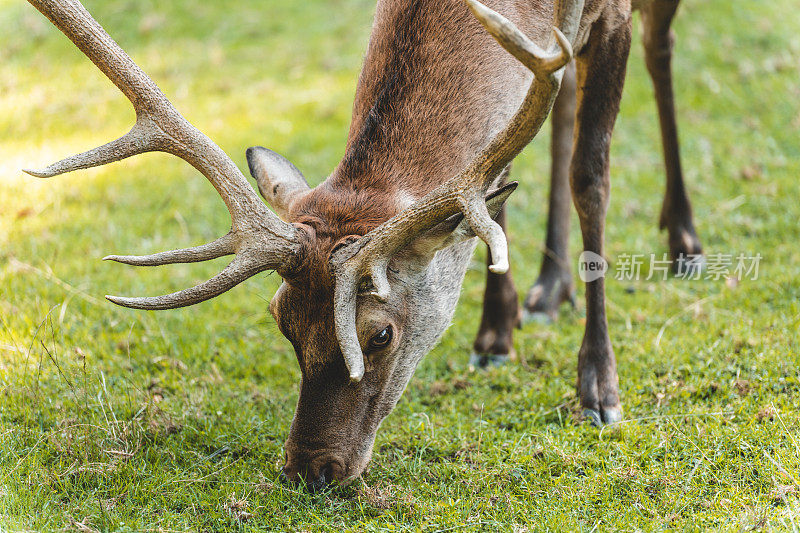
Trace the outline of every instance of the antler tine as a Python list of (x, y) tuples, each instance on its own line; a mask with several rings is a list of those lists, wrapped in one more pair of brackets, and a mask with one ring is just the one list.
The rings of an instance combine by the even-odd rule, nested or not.
[(572, 58), (571, 42), (576, 37), (584, 0), (565, 0), (555, 6), (556, 27), (552, 28), (558, 45), (546, 53), (504, 17), (475, 0), (464, 0), (475, 16), (495, 39), (534, 73), (534, 80), (522, 104), (506, 128), (494, 138), (463, 171), (388, 221), (371, 231), (360, 240), (334, 254), (332, 262), (336, 278), (334, 305), (336, 334), (353, 382), (361, 381), (364, 371), (363, 356), (356, 332), (355, 319), (358, 288), (365, 277), (371, 278), (373, 289), (372, 294), (383, 300), (388, 295), (389, 283), (386, 274), (386, 266), (393, 255), (411, 242), (415, 236), (460, 211), (475, 232), (489, 247), (493, 263), (490, 267), (491, 272), (502, 273), (508, 270), (507, 242), (501, 227), (490, 217), (484, 201), (485, 192), (501, 172), (538, 132), (549, 113), (559, 89), (564, 68)]
[(193, 126), (176, 110), (158, 87), (100, 26), (78, 0), (27, 0), (60, 30), (108, 77), (131, 102), (136, 113), (136, 122), (127, 134), (102, 146), (68, 157), (41, 170), (24, 170), (29, 174), (39, 177), (50, 177), (67, 172), (106, 164), (149, 151), (160, 151), (172, 154), (188, 162), (205, 176), (221, 196), (231, 216), (231, 231), (223, 237), (205, 245), (144, 256), (108, 256), (107, 259), (138, 266), (147, 266), (202, 261), (234, 253), (238, 256), (219, 274), (207, 282), (191, 289), (155, 299), (108, 297), (112, 301), (124, 306), (148, 309), (161, 309), (191, 305), (217, 295), (258, 272), (271, 268), (286, 273), (291, 270), (299, 242), (296, 228), (282, 221), (263, 204), (233, 161), (209, 138)]
[(476, 0), (464, 0), (476, 18), (481, 22), (484, 27), (505, 49), (536, 74), (546, 75), (564, 66), (571, 58), (571, 44), (556, 26), (553, 29), (561, 49), (553, 53), (548, 53), (528, 38), (512, 23), (498, 13)]
[[(476, 181), (485, 180), (487, 187), (494, 179), (535, 136), (548, 115), (560, 87), (564, 67), (571, 61), (573, 52), (570, 41), (558, 27), (553, 27), (553, 32), (558, 46), (548, 54), (522, 33), (516, 26), (501, 15), (488, 8), (476, 0), (465, 0), (469, 7), (491, 35), (508, 51), (534, 73), (535, 78), (522, 104), (506, 128), (492, 140), (488, 146), (475, 158), (467, 169), (454, 179), (464, 181)], [(580, 18), (581, 10), (571, 9), (569, 12)], [(572, 5), (584, 2), (572, 1)], [(577, 31), (577, 23), (573, 30)], [(563, 24), (567, 21), (558, 21)]]
[(254, 256), (237, 255), (235, 259), (219, 273), (207, 281), (190, 288), (166, 295), (154, 297), (141, 297), (131, 298), (106, 295), (106, 299), (118, 305), (134, 309), (153, 310), (161, 310), (178, 308), (199, 303), (217, 296), (227, 291), (255, 274), (274, 267), (257, 260)]
[(108, 260), (135, 266), (158, 266), (167, 264), (200, 262), (217, 258), (235, 253), (235, 242), (232, 232), (212, 242), (199, 246), (169, 251), (148, 255), (137, 256), (131, 255), (110, 255), (103, 258), (103, 260)]
[(36, 177), (47, 178), (76, 170), (94, 167), (124, 159), (147, 151), (147, 147), (153, 142), (156, 132), (147, 126), (147, 121), (137, 121), (132, 129), (121, 137), (102, 146), (63, 159), (41, 170), (23, 169), (24, 172)]

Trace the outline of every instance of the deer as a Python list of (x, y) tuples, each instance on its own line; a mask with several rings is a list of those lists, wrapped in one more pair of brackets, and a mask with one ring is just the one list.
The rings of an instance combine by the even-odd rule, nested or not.
[[(187, 161), (213, 185), (231, 214), (231, 228), (224, 236), (204, 245), (146, 255), (110, 255), (104, 259), (135, 266), (156, 266), (233, 256), (232, 261), (210, 280), (172, 294), (150, 297), (105, 296), (113, 303), (133, 309), (164, 310), (197, 304), (220, 295), (259, 272), (275, 271), (283, 280), (268, 307), (278, 327), (294, 348), (300, 369), (299, 397), (284, 447), (285, 462), (279, 473), (286, 481), (304, 483), (312, 490), (358, 478), (369, 464), (378, 428), (397, 403), (419, 363), (450, 325), (466, 271), (479, 239), (490, 247), (484, 313), (475, 349), (486, 354), (508, 354), (520, 307), (509, 269), (504, 204), (518, 184), (508, 179), (510, 162), (533, 140), (555, 105), (558, 155), (554, 194), (563, 195), (567, 181), (580, 221), (584, 249), (603, 255), (604, 216), (609, 202), (609, 145), (623, 87), (631, 38), (632, 4), (624, 0), (379, 0), (357, 89), (344, 157), (325, 180), (313, 189), (295, 165), (269, 149), (257, 146), (246, 149), (247, 164), (267, 207), (231, 158), (180, 114), (156, 85), (76, 0), (29, 0), (97, 66), (131, 102), (137, 115), (132, 129), (119, 139), (28, 174), (47, 177), (109, 163), (150, 151), (166, 152)], [(612, 424), (623, 419), (616, 365), (605, 312), (604, 278), (586, 283), (586, 330), (578, 356), (577, 393), (585, 416), (597, 425)], [(668, 30), (670, 0), (651, 0), (635, 5), (650, 14), (646, 32)], [(660, 40), (653, 52), (662, 61)]]

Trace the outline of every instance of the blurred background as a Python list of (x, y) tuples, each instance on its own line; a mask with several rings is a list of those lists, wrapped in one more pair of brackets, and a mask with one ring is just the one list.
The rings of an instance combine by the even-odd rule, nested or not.
[[(209, 183), (186, 163), (163, 154), (148, 154), (107, 166), (40, 181), (20, 172), (115, 139), (134, 123), (130, 104), (71, 43), (31, 6), (20, 0), (0, 1), (0, 493), (0, 520), (18, 528), (168, 529), (242, 527), (304, 528), (474, 525), (478, 527), (631, 527), (657, 521), (674, 526), (723, 523), (751, 525), (763, 515), (779, 526), (793, 508), (786, 500), (796, 488), (798, 379), (800, 166), (800, 25), (794, 1), (683, 2), (674, 26), (678, 35), (674, 65), (683, 165), (705, 253), (762, 255), (759, 280), (728, 284), (722, 281), (609, 282), (609, 316), (627, 417), (645, 420), (627, 427), (608, 446), (592, 431), (573, 422), (575, 358), (582, 334), (583, 308), (564, 310), (555, 326), (529, 326), (515, 335), (520, 361), (486, 373), (470, 373), (466, 364), (479, 319), (484, 274), (482, 246), (468, 274), (453, 326), (425, 361), (377, 438), (375, 462), (364, 483), (342, 496), (318, 499), (273, 485), (293, 410), (299, 373), (293, 352), (266, 312), (278, 276), (260, 275), (218, 298), (189, 309), (152, 313), (115, 308), (102, 295), (155, 295), (190, 286), (216, 273), (225, 261), (142, 269), (100, 262), (107, 253), (141, 254), (204, 243), (227, 232), (230, 217)], [(245, 172), (244, 150), (251, 145), (267, 146), (291, 159), (314, 185), (326, 177), (343, 154), (355, 86), (371, 25), (374, 0), (228, 2), (88, 0), (83, 3), (191, 122), (217, 142)], [(666, 236), (657, 230), (664, 180), (656, 111), (637, 31), (612, 150), (612, 198), (606, 233), (607, 255), (666, 253)], [(549, 142), (547, 125), (512, 169), (521, 186), (509, 202), (512, 269), (521, 294), (535, 281), (543, 247), (548, 187)], [(577, 258), (580, 239), (574, 222), (571, 246)], [(689, 413), (723, 413), (709, 417), (680, 418)]]

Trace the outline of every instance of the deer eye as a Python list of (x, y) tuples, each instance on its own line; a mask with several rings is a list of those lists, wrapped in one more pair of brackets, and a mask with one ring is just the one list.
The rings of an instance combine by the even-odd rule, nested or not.
[(393, 330), (391, 324), (372, 337), (369, 342), (369, 348), (377, 350), (386, 347), (391, 341), (393, 337)]

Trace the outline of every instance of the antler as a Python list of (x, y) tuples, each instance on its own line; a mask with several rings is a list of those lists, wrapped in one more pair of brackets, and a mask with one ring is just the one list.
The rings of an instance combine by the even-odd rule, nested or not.
[(332, 262), (335, 274), (334, 308), (336, 333), (352, 382), (360, 381), (364, 373), (364, 361), (355, 326), (356, 304), (359, 287), (369, 287), (371, 294), (382, 300), (388, 296), (390, 288), (386, 273), (388, 263), (395, 254), (406, 246), (419, 234), (455, 214), (461, 212), (477, 236), (488, 244), (493, 264), (488, 268), (495, 273), (505, 273), (508, 268), (507, 242), (501, 227), (490, 217), (484, 201), (485, 193), (501, 172), (538, 132), (551, 109), (560, 86), (564, 66), (572, 59), (571, 41), (575, 40), (583, 8), (583, 0), (565, 0), (556, 4), (555, 16), (557, 27), (552, 28), (558, 45), (547, 53), (526, 37), (514, 24), (476, 0), (464, 0), (474, 15), (497, 41), (534, 73), (534, 80), (522, 104), (506, 128), (495, 137), (462, 172), (437, 188), (391, 219), (335, 254)]
[(220, 194), (230, 213), (232, 221), (231, 232), (213, 242), (200, 246), (142, 256), (108, 256), (104, 259), (140, 266), (148, 266), (203, 261), (236, 253), (234, 260), (216, 276), (194, 287), (164, 296), (143, 298), (105, 297), (118, 305), (141, 309), (169, 309), (195, 304), (219, 295), (257, 273), (268, 269), (277, 270), (282, 276), (291, 270), (299, 247), (298, 229), (282, 221), (263, 204), (233, 161), (212, 141), (188, 122), (173, 106), (157, 86), (114, 41), (77, 0), (28, 0), (80, 49), (119, 89), (132, 103), (136, 113), (136, 122), (128, 133), (107, 144), (57, 162), (42, 170), (24, 170), (29, 174), (39, 177), (50, 177), (75, 170), (102, 165), (149, 151), (167, 152), (187, 161), (205, 176)]

